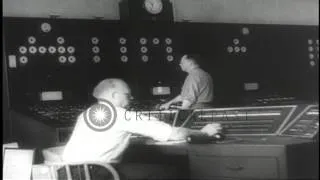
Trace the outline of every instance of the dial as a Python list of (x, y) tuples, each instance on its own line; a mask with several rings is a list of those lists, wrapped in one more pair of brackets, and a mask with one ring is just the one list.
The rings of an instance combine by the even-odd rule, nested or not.
[(162, 0), (145, 0), (144, 3), (144, 7), (147, 11), (148, 12), (152, 14), (158, 14), (162, 12), (163, 6)]

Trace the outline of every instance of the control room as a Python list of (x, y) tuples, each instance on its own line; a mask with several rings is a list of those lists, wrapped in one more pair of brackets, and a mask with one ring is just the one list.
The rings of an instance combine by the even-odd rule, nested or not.
[(67, 0), (61, 1), (39, 0), (3, 0), (3, 63), (2, 71), (3, 91), (3, 178), (13, 180), (29, 179), (36, 180), (84, 179), (89, 180), (191, 179), (237, 180), (264, 180), (319, 179), (319, 0)]

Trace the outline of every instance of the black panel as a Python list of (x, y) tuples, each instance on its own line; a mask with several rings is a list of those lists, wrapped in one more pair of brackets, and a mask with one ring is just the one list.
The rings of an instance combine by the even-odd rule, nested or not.
[[(155, 23), (150, 22), (148, 23), (131, 25), (130, 29), (131, 31), (130, 43), (131, 57), (134, 61), (134, 65), (133, 65), (135, 73), (134, 73), (137, 77), (136, 85), (134, 89), (136, 93), (138, 99), (151, 99), (157, 97), (152, 97), (151, 91), (154, 86), (160, 83), (164, 86), (170, 86), (173, 94), (178, 94), (180, 90), (179, 82), (182, 80), (176, 75), (180, 72), (179, 65), (178, 66), (179, 60), (177, 54), (177, 42), (175, 38), (174, 26), (170, 23), (159, 22)], [(143, 37), (146, 40), (145, 44), (140, 42)], [(166, 58), (169, 56), (173, 58), (171, 62)], [(143, 56), (148, 57), (147, 61), (143, 61)], [(170, 43), (165, 42), (167, 38), (171, 39)], [(171, 48), (172, 51), (167, 52), (167, 48)], [(148, 49), (144, 52), (143, 48)]]
[[(5, 48), (8, 65), (10, 55), (16, 55), (17, 67), (8, 67), (9, 90), (13, 105), (24, 103), (33, 103), (38, 101), (39, 92), (44, 91), (61, 90), (65, 93), (67, 102), (76, 100), (85, 101), (92, 100), (91, 92), (95, 84), (106, 77), (117, 77), (125, 79), (129, 84), (135, 97), (139, 100), (149, 100), (169, 97), (152, 96), (151, 89), (156, 83), (171, 87), (171, 97), (179, 93), (186, 74), (180, 70), (179, 63), (181, 56), (186, 53), (197, 53), (202, 57), (200, 63), (201, 67), (210, 73), (213, 77), (215, 90), (215, 104), (219, 106), (244, 104), (249, 106), (256, 98), (275, 96), (290, 97), (294, 100), (304, 100), (317, 101), (318, 97), (318, 34), (318, 26), (261, 25), (247, 24), (197, 23), (153, 21), (140, 22), (97, 20), (26, 18), (25, 18), (4, 18)], [(34, 36), (37, 40), (34, 45), (37, 49), (41, 46), (47, 47), (72, 46), (76, 48), (75, 53), (48, 53), (42, 54), (38, 52), (34, 54), (27, 52), (28, 64), (19, 63), (19, 58), (23, 55), (19, 51), (20, 46), (30, 47), (28, 36)], [(58, 59), (62, 54), (68, 58), (71, 54), (76, 57), (76, 63), (59, 63)], [(259, 86), (257, 90), (248, 91), (244, 90), (244, 83), (255, 83)], [(42, 32), (40, 26), (45, 22), (49, 23), (53, 29), (49, 33)], [(65, 38), (65, 42), (62, 46), (57, 43), (57, 38), (61, 36)], [(94, 56), (99, 56), (101, 61), (97, 63), (93, 61)], [(99, 38), (99, 42), (95, 45), (92, 41), (93, 37)], [(99, 46), (100, 52), (93, 53), (94, 46)], [(140, 42), (140, 38), (144, 38), (148, 41), (143, 45)], [(143, 55), (148, 56), (148, 63), (142, 60)], [(143, 46), (147, 47), (147, 52), (140, 51)], [(171, 38), (172, 42), (168, 44), (164, 39)], [(126, 62), (121, 61), (124, 55), (128, 58)], [(249, 34), (243, 33), (243, 28), (249, 30)], [(158, 45), (153, 42), (154, 38), (158, 38)], [(167, 56), (172, 56), (173, 61), (168, 61)], [(228, 52), (228, 47), (232, 47), (232, 52)], [(168, 46), (173, 51), (167, 52)], [(121, 42), (123, 37), (126, 42)], [(244, 46), (246, 51), (241, 50)], [(312, 53), (313, 59), (309, 58)], [(314, 66), (310, 64), (313, 60)], [(308, 40), (312, 40), (311, 45)], [(235, 47), (239, 47), (238, 52)], [(312, 47), (312, 52), (308, 49)]]
[[(282, 97), (294, 97), (295, 100), (306, 100), (317, 101), (318, 95), (318, 61), (319, 45), (315, 43), (318, 38), (318, 27), (314, 26), (265, 25), (244, 24), (194, 23), (177, 23), (176, 28), (178, 34), (179, 31), (178, 45), (180, 52), (201, 54), (203, 60), (201, 66), (212, 75), (214, 82), (216, 100), (224, 104), (235, 104), (249, 102), (245, 99), (255, 99), (259, 97), (264, 97), (272, 95)], [(244, 91), (244, 83), (251, 83), (256, 82), (259, 86), (258, 90), (248, 91)], [(313, 53), (315, 65), (311, 67), (308, 49), (309, 46), (314, 48)], [(242, 33), (242, 28), (248, 28), (249, 34)], [(313, 42), (312, 46), (307, 44), (310, 38)], [(228, 52), (229, 45), (233, 48), (233, 52)], [(239, 47), (240, 51), (235, 53), (235, 47)], [(243, 53), (241, 47), (246, 47), (246, 51)], [(232, 42), (238, 38), (238, 44)]]
[[(118, 37), (123, 36), (127, 36), (125, 29), (121, 27), (117, 21), (74, 20), (70, 19), (59, 20), (47, 19), (7, 18), (5, 22), (5, 32), (8, 39), (6, 49), (8, 55), (16, 55), (17, 61), (17, 68), (8, 68), (9, 74), (10, 91), (14, 104), (29, 102), (38, 101), (38, 93), (42, 91), (47, 91), (62, 90), (65, 94), (66, 100), (71, 101), (77, 100), (82, 101), (86, 101), (91, 97), (91, 93), (94, 85), (101, 80), (108, 77), (119, 77), (127, 80), (131, 73), (130, 62), (126, 64), (119, 62), (120, 57)], [(61, 54), (57, 52), (51, 54), (48, 52), (41, 54), (38, 52), (32, 54), (28, 52), (24, 55), (28, 57), (28, 63), (25, 64), (19, 63), (19, 59), (22, 55), (19, 51), (20, 46), (30, 47), (32, 45), (28, 41), (29, 36), (35, 37), (37, 41), (34, 45), (38, 50), (39, 45), (47, 48), (51, 46), (58, 48), (62, 46), (66, 48), (72, 46), (76, 49), (73, 54), (66, 52)], [(64, 63), (59, 63), (59, 57), (64, 56), (67, 58), (72, 55), (76, 58), (75, 63), (70, 63), (68, 60)], [(52, 30), (47, 33), (41, 32), (41, 24), (44, 22), (51, 24)], [(57, 43), (57, 37), (64, 37), (65, 43), (61, 45)], [(100, 63), (94, 63), (93, 58), (96, 54), (101, 59)], [(95, 37), (99, 39), (98, 45), (93, 44), (91, 39)], [(98, 47), (100, 51), (95, 53), (93, 51), (94, 46)]]

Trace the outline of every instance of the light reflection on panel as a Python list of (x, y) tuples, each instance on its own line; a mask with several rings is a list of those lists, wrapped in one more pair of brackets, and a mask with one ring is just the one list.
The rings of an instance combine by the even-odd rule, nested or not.
[(318, 105), (309, 105), (294, 119), (287, 126), (281, 133), (281, 135), (286, 136), (299, 137), (312, 138), (318, 133), (319, 129), (319, 109)]
[(182, 126), (187, 127), (193, 129), (200, 129), (207, 124), (212, 123), (220, 123), (224, 129), (224, 133), (228, 135), (275, 135), (279, 132), (282, 127), (288, 120), (296, 108), (296, 106), (292, 105), (288, 106), (272, 106), (250, 107), (223, 108), (203, 109), (198, 109), (194, 111), (192, 116), (187, 120), (186, 120)]

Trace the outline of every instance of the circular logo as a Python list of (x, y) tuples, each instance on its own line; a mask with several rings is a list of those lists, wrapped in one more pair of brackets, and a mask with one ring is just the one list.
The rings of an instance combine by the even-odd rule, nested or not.
[(101, 102), (92, 106), (86, 111), (84, 115), (84, 119), (87, 125), (92, 129), (96, 131), (103, 131), (107, 130), (112, 127), (116, 120), (117, 114), (116, 116), (116, 111), (113, 105), (109, 102), (104, 100), (104, 101)]

